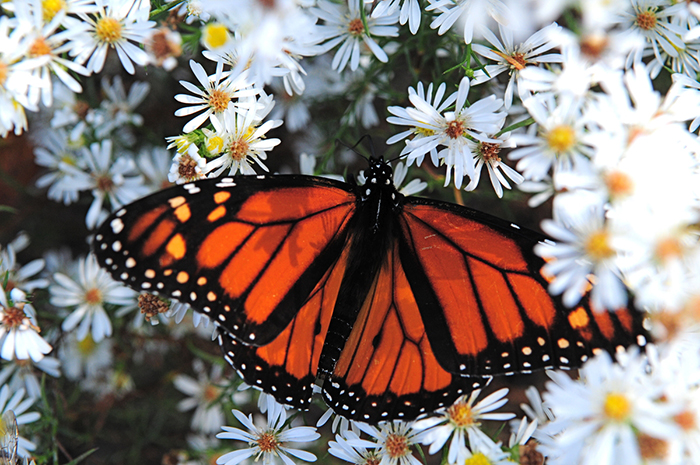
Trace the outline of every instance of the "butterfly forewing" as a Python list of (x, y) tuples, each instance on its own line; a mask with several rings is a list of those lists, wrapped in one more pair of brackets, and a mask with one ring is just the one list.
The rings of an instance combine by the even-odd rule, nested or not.
[[(429, 339), (439, 362), (446, 370), (468, 376), (522, 373), (544, 368), (567, 368), (579, 366), (598, 349), (613, 351), (618, 347), (643, 342), (645, 332), (638, 314), (635, 320), (626, 308), (615, 312), (591, 312), (587, 297), (574, 310), (563, 307), (561, 299), (549, 295), (546, 282), (539, 271), (544, 262), (533, 253), (534, 246), (542, 237), (486, 215), (454, 205), (412, 198), (404, 207), (401, 217), (402, 231), (402, 260), (412, 288), (416, 294)], [(441, 308), (441, 312), (435, 313), (433, 308)]]
[(225, 330), (247, 343), (261, 345), (271, 342), (287, 327), (322, 278), (342, 253), (348, 222), (355, 207), (355, 197), (329, 180), (307, 177), (282, 177), (280, 182), (267, 183), (258, 177), (239, 177), (203, 181), (162, 191), (121, 209), (101, 227), (96, 236), (96, 255), (114, 277), (139, 290), (153, 292), (188, 303), (209, 316)]

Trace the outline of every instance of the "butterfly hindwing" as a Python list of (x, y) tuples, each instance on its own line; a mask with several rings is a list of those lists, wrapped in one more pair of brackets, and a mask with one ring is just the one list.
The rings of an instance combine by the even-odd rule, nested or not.
[(484, 384), (487, 380), (481, 377), (465, 378), (447, 371), (438, 363), (428, 338), (414, 295), (406, 277), (406, 273), (399, 257), (397, 240), (391, 246), (361, 308), (351, 332), (333, 372), (324, 382), (323, 389), (326, 400), (335, 411), (349, 418), (372, 423), (383, 420), (400, 419), (410, 419), (451, 403), (460, 395)]
[(244, 344), (225, 331), (220, 331), (218, 340), (227, 361), (236, 368), (246, 383), (263, 389), (275, 397), (278, 402), (300, 408), (307, 408), (311, 400), (312, 387), (318, 375), (319, 359), (323, 348), (347, 261), (347, 250), (325, 275), (296, 315), (284, 330), (273, 341), (261, 346)]

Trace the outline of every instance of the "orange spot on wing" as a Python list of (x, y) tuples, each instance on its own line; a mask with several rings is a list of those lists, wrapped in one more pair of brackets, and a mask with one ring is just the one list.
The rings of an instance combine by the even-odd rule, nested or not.
[(243, 221), (259, 224), (263, 224), (272, 222), (297, 220), (319, 212), (343, 206), (347, 214), (354, 205), (355, 199), (353, 194), (338, 189), (322, 187), (307, 187), (303, 188), (281, 188), (270, 191), (257, 192), (248, 198), (242, 205), (236, 216)]
[(225, 202), (229, 199), (231, 195), (230, 192), (224, 191), (219, 191), (214, 194), (214, 199), (215, 203), (220, 204), (221, 204)]
[(502, 274), (493, 268), (474, 259), (470, 259), (469, 263), (479, 296), (491, 328), (498, 340), (502, 342), (513, 341), (523, 335), (524, 324), (517, 306)]
[(176, 260), (182, 259), (185, 255), (187, 249), (185, 240), (183, 236), (178, 233), (171, 238), (166, 247), (166, 252), (172, 256)]
[(226, 208), (222, 205), (218, 206), (218, 207), (211, 211), (207, 217), (207, 220), (212, 223), (225, 216), (226, 212)]
[(175, 223), (168, 219), (163, 219), (151, 233), (145, 242), (142, 249), (142, 254), (147, 257), (153, 255), (157, 250), (161, 246), (169, 239), (175, 228)]
[(130, 243), (139, 238), (167, 209), (167, 206), (161, 205), (143, 214), (135, 221), (133, 226), (130, 230), (127, 238)]
[(552, 299), (548, 292), (541, 284), (531, 277), (517, 274), (509, 274), (508, 278), (519, 301), (524, 309), (527, 316), (532, 322), (539, 326), (548, 328), (553, 324), (556, 312)]
[(191, 212), (188, 204), (186, 202), (174, 210), (174, 213), (177, 219), (182, 223), (184, 223), (189, 220), (191, 216)]
[(589, 325), (590, 321), (587, 313), (583, 307), (578, 307), (577, 309), (571, 312), (568, 316), (569, 324), (575, 329), (585, 328)]
[(235, 222), (229, 222), (219, 226), (210, 233), (204, 240), (200, 246), (196, 258), (198, 267), (203, 268), (215, 268), (222, 264), (243, 242), (251, 233), (255, 228), (252, 226)]

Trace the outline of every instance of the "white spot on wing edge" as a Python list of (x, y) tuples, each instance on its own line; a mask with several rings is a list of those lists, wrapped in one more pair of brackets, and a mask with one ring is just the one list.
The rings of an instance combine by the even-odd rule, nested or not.
[(123, 221), (119, 218), (114, 218), (110, 223), (111, 228), (113, 233), (115, 234), (119, 234), (123, 231), (124, 227), (124, 225)]

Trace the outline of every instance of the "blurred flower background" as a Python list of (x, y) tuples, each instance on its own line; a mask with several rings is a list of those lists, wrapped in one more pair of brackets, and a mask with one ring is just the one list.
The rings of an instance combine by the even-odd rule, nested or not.
[[(8, 0), (0, 3), (0, 412), (14, 411), (19, 428), (17, 453), (23, 462), (109, 464), (301, 463), (410, 464), (700, 464), (700, 259), (699, 234), (700, 154), (700, 5), (689, 0), (316, 0)], [(112, 280), (89, 252), (93, 231), (115, 208), (167, 186), (222, 174), (301, 173), (343, 178), (368, 166), (361, 156), (337, 143), (353, 144), (370, 133), (376, 154), (397, 158), (395, 181), (403, 191), (460, 203), (546, 233), (553, 240), (536, 246), (551, 280), (550, 292), (574, 307), (589, 288), (597, 312), (632, 306), (647, 313), (654, 346), (594, 357), (577, 373), (552, 372), (498, 379), (429, 419), (369, 426), (331, 416), (319, 398), (309, 412), (290, 411), (242, 383), (212, 341), (214, 324), (185, 305), (136, 293)]]

